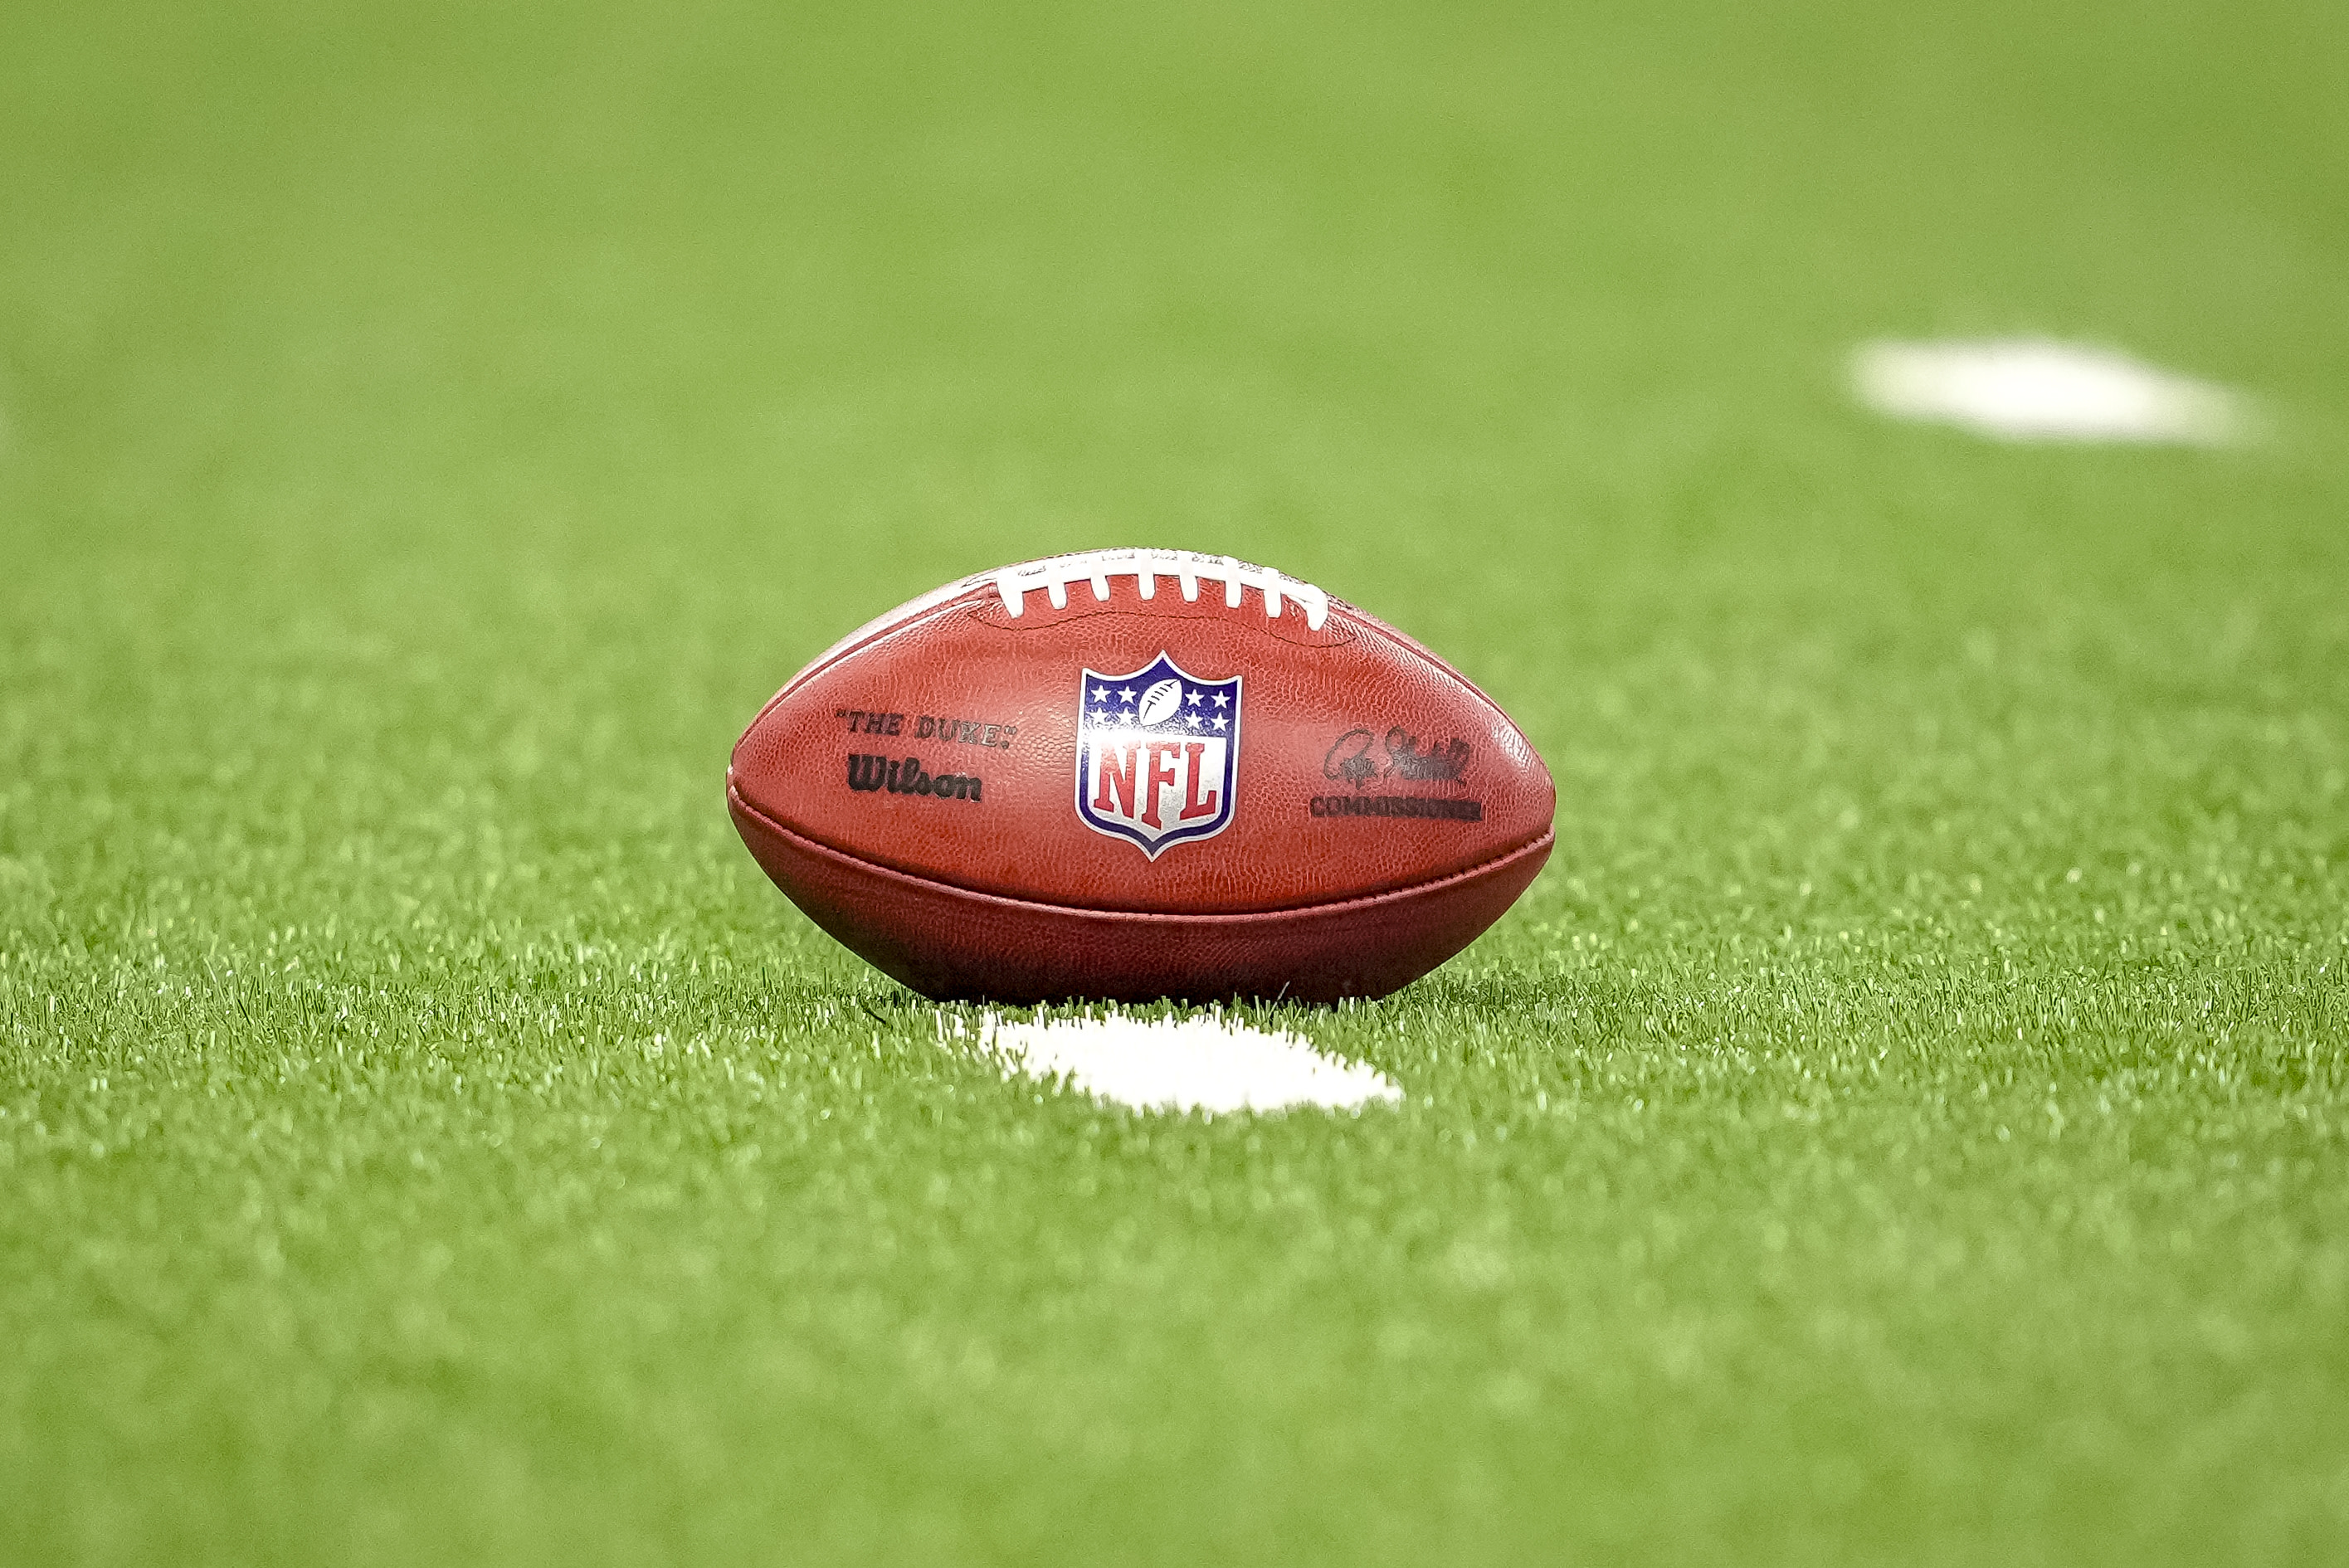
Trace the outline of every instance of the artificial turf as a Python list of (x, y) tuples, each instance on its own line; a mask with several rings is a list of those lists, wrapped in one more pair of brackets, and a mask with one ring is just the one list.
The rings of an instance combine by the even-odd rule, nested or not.
[[(11, 1563), (856, 1561), (2337, 1562), (2349, 1555), (2349, 36), (2325, 5), (1760, 8), (1689, 0), (1607, 13), (1243, 6), (776, 13), (752, 6), (9, 6), (0, 44), (0, 1558)], [(1519, 908), (1461, 959), (1389, 1002), (1263, 1018), (1384, 1070), (1408, 1099), (1357, 1116), (1149, 1118), (1020, 1082), (936, 1045), (936, 1017), (799, 919), (741, 851), (719, 799), (728, 747), (765, 695), (843, 630), (949, 576), (1054, 550), (1123, 542), (1227, 550), (1300, 574), (1418, 634), (1484, 684), (1540, 746), (1561, 788), (1557, 856)], [(1875, 422), (1846, 401), (1841, 359), (1863, 337), (2021, 331), (2105, 341), (2258, 395), (2267, 435), (2241, 450), (2015, 449)]]

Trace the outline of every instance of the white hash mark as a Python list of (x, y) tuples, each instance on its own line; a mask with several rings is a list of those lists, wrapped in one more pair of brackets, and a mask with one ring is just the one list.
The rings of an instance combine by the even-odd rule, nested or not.
[[(981, 1016), (975, 1044), (1007, 1078), (1059, 1078), (1095, 1098), (1147, 1111), (1271, 1111), (1300, 1107), (1356, 1110), (1367, 1104), (1401, 1102), (1400, 1088), (1374, 1068), (1325, 1055), (1299, 1036), (1264, 1032), (1214, 1013), (1141, 1020), (1112, 1010), (1104, 1015), (1009, 1024), (992, 1013)], [(969, 1038), (961, 1017), (938, 1016), (939, 1040)]]
[(1860, 346), (1851, 362), (1855, 388), (1862, 402), (1890, 417), (1951, 424), (1997, 439), (2221, 445), (2245, 438), (2252, 423), (2243, 398), (2227, 388), (2160, 370), (2115, 351), (2041, 339), (2019, 338), (1931, 343), (1876, 342)]

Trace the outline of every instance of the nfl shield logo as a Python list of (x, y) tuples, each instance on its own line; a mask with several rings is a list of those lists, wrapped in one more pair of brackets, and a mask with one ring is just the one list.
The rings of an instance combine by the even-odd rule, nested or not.
[(1210, 837), (1229, 825), (1233, 812), (1240, 727), (1241, 679), (1203, 680), (1184, 671), (1164, 653), (1141, 670), (1116, 676), (1084, 670), (1078, 727), (1076, 806), (1081, 820), (1097, 831), (1132, 841), (1153, 860), (1174, 843)]

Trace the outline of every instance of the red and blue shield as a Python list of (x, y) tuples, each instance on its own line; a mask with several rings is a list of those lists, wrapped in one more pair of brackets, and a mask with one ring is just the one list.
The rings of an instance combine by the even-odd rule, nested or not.
[(1119, 676), (1084, 670), (1079, 709), (1076, 792), (1077, 814), (1092, 830), (1133, 841), (1153, 860), (1174, 844), (1212, 837), (1229, 824), (1234, 811), (1241, 716), (1241, 677), (1206, 681), (1182, 670), (1164, 651), (1143, 668)]

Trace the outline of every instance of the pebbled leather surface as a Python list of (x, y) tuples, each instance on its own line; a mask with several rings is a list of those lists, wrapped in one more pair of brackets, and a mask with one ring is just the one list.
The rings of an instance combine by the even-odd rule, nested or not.
[[(1167, 581), (1147, 600), (1132, 577), (1112, 577), (1106, 599), (1079, 582), (1058, 609), (1034, 593), (1013, 618), (990, 583), (925, 597), (829, 651), (771, 700), (737, 745), (729, 775), (730, 807), (746, 840), (778, 884), (828, 931), (884, 970), (932, 995), (1382, 995), (1450, 956), (1503, 913), (1547, 856), (1556, 795), (1547, 769), (1516, 727), (1464, 678), (1402, 634), (1337, 600), (1318, 630), (1294, 603), (1276, 620), (1253, 591), (1233, 606), (1216, 583), (1187, 601)], [(1237, 679), (1238, 746), (1224, 826), (1211, 836), (1145, 849), (1089, 825), (1077, 805), (1082, 672), (1138, 672), (1163, 655), (1201, 682)], [(852, 757), (926, 778), (977, 780), (949, 795), (851, 788)], [(1102, 947), (1109, 933), (1163, 950), (1138, 972)], [(1083, 952), (1096, 981), (1066, 967), (1066, 952)]]
[[(1538, 837), (1552, 825), (1555, 789), (1530, 745), (1483, 694), (1404, 638), (1350, 607), (1334, 605), (1320, 634), (1306, 634), (1299, 611), (1270, 622), (1255, 596), (1231, 609), (1211, 593), (1189, 604), (1169, 588), (1143, 602), (1130, 580), (1113, 580), (1106, 605), (1080, 584), (1059, 613), (1035, 596), (1019, 621), (1005, 621), (992, 589), (981, 589), (881, 630), (792, 682), (738, 743), (730, 777), (748, 804), (793, 832), (861, 860), (967, 890), (1074, 907), (1158, 913), (1225, 913), (1304, 907), (1428, 882), (1478, 865)], [(1195, 676), (1243, 678), (1237, 780), (1229, 826), (1213, 838), (1167, 846), (1154, 861), (1138, 846), (1089, 829), (1074, 809), (1080, 673), (1133, 671), (1164, 653)], [(846, 763), (853, 754), (916, 759), (928, 774), (978, 777), (979, 802), (849, 788)], [(1313, 814), (1315, 799), (1402, 796), (1475, 803), (1482, 819)], [(1457, 779), (1401, 777), (1398, 752), (1445, 751), (1455, 740), (1466, 748)], [(996, 746), (919, 737), (922, 717), (996, 726)], [(903, 715), (895, 735), (851, 731), (858, 714)]]

